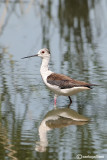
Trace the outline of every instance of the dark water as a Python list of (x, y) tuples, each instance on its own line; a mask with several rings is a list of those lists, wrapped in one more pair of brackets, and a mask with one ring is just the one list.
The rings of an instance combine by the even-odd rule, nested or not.
[[(0, 1), (0, 160), (10, 159), (21, 160), (55, 160), (96, 159), (107, 160), (107, 0), (102, 0), (97, 1), (93, 0), (65, 0), (55, 1), (48, 0), (44, 1), (40, 0), (18, 1), (6, 0), (8, 1)], [(92, 90), (83, 92), (71, 97), (73, 101), (71, 108), (81, 115), (90, 118), (90, 122), (75, 122), (66, 117), (68, 116), (68, 112), (65, 108), (64, 112), (65, 118), (61, 117), (57, 120), (57, 115), (60, 111), (54, 113), (53, 108), (53, 94), (44, 86), (39, 72), (41, 61), (39, 58), (35, 58), (23, 60), (20, 58), (22, 57), (34, 54), (44, 47), (49, 48), (51, 52), (51, 56), (50, 69), (58, 73), (62, 73), (76, 79), (98, 84), (100, 85)], [(66, 107), (69, 102), (67, 97), (58, 97), (57, 106), (62, 114), (61, 110)]]

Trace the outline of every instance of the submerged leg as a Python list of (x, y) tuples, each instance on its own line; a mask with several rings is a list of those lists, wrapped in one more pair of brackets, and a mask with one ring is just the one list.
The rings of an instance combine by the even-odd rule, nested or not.
[(56, 104), (57, 96), (55, 93), (54, 98), (54, 108), (56, 108)]
[(72, 105), (72, 100), (70, 96), (68, 96), (68, 97), (70, 101), (68, 108), (69, 106), (70, 108), (71, 103)]

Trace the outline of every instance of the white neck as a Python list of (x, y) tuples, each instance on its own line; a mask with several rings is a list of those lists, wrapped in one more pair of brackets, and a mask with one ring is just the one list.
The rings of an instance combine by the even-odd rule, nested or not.
[(46, 57), (42, 59), (42, 64), (41, 65), (40, 72), (44, 81), (45, 81), (45, 80), (47, 77), (48, 76), (52, 73), (48, 68), (48, 64), (50, 59), (50, 57)]
[(42, 59), (42, 64), (41, 65), (40, 72), (44, 72), (48, 71), (48, 65), (50, 58), (51, 57), (46, 57)]

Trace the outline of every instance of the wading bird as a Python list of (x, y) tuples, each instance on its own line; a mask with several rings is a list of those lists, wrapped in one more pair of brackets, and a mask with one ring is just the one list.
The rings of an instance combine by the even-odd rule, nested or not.
[(90, 84), (82, 81), (78, 81), (71, 78), (67, 76), (62, 74), (58, 74), (53, 72), (49, 70), (48, 66), (49, 60), (50, 62), (50, 57), (51, 55), (49, 50), (45, 48), (43, 49), (42, 49), (35, 55), (24, 57), (21, 59), (33, 57), (37, 56), (42, 58), (42, 63), (40, 68), (40, 72), (43, 80), (45, 84), (50, 90), (54, 92), (55, 96), (54, 94), (54, 105), (56, 108), (56, 104), (57, 96), (63, 95), (61, 96), (68, 96), (68, 97), (70, 101), (69, 107), (71, 105), (72, 101), (70, 96), (77, 94), (79, 92), (86, 90), (92, 89), (92, 86), (97, 86), (94, 84)]

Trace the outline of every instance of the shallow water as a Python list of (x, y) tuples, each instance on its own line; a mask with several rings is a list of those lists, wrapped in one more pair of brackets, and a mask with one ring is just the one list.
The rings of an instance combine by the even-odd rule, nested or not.
[[(9, 159), (13, 159), (20, 160), (25, 159), (50, 160), (93, 159), (107, 159), (107, 52), (107, 8), (107, 4), (106, 0), (92, 1), (75, 0), (61, 1), (54, 0), (54, 1), (47, 0), (45, 1), (28, 0), (13, 2), (15, 1), (0, 2), (0, 160)], [(51, 56), (50, 69), (58, 73), (62, 73), (76, 79), (101, 85), (89, 91), (82, 92), (77, 95), (72, 97), (73, 102), (70, 108), (90, 119), (90, 121), (85, 124), (72, 124), (71, 121), (62, 120), (56, 121), (51, 119), (48, 125), (42, 130), (46, 133), (44, 139), (46, 143), (42, 143), (42, 146), (45, 145), (42, 151), (36, 148), (41, 146), (39, 129), (45, 117), (49, 111), (53, 110), (53, 93), (48, 90), (43, 83), (40, 74), (41, 58), (21, 59), (22, 57), (35, 54), (43, 47), (49, 48), (51, 52)], [(67, 107), (69, 102), (67, 97), (58, 96), (57, 106), (59, 109)], [(53, 124), (59, 124), (62, 126), (59, 127), (55, 125)]]

